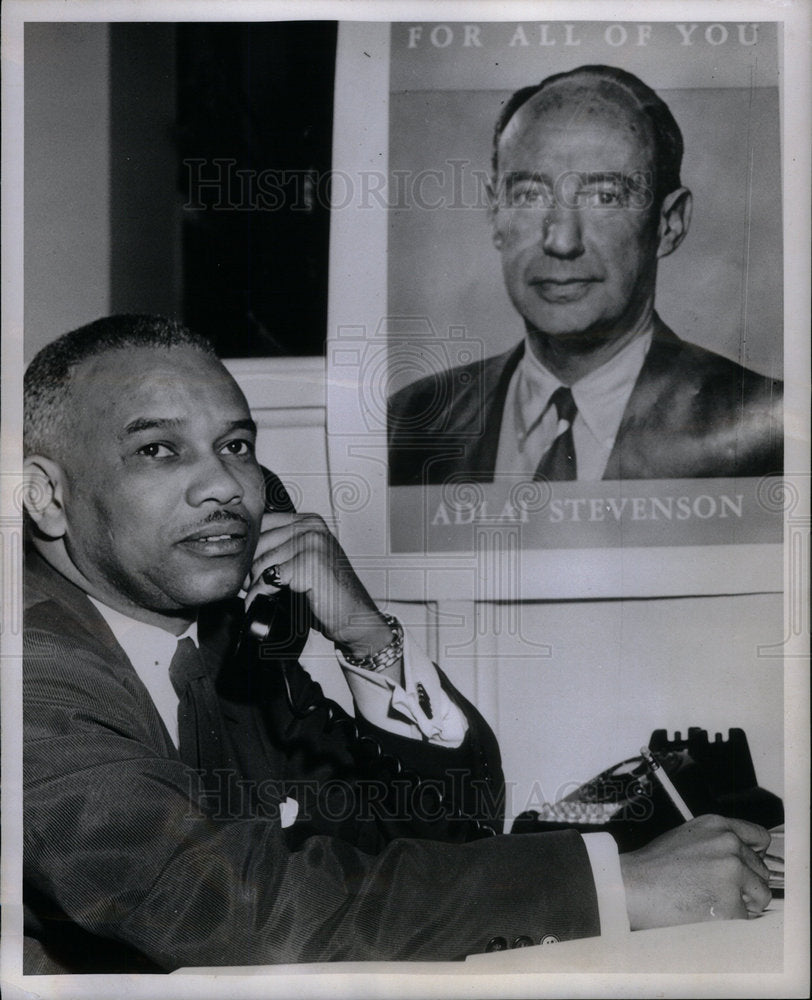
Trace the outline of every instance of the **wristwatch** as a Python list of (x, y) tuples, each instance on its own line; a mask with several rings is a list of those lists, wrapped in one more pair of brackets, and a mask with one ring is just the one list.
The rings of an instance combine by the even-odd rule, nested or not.
[(345, 659), (352, 666), (374, 672), (382, 672), (395, 663), (401, 658), (403, 652), (404, 638), (403, 628), (395, 617), (384, 613), (383, 618), (392, 631), (392, 640), (378, 652), (364, 657), (353, 657), (347, 653), (343, 653)]

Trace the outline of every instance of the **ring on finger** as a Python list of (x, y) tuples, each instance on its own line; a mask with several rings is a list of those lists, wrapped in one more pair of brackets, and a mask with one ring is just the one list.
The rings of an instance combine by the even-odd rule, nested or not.
[(263, 570), (261, 575), (264, 582), (270, 586), (281, 587), (281, 568), (277, 563)]

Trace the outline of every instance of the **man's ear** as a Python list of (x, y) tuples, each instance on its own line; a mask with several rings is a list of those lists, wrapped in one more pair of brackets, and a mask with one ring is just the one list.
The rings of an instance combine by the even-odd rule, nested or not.
[(487, 211), (488, 218), (491, 228), (491, 236), (494, 246), (500, 251), (503, 244), (503, 237), (498, 227), (498, 196), (490, 181), (485, 183), (488, 206)]
[(687, 234), (690, 224), (692, 208), (692, 194), (687, 188), (681, 187), (668, 194), (664, 200), (660, 212), (658, 232), (658, 246), (657, 257), (662, 258), (673, 252), (681, 243)]
[(26, 458), (24, 462), (24, 504), (26, 512), (42, 534), (51, 539), (63, 538), (67, 527), (64, 508), (64, 472), (58, 463), (46, 457), (35, 455)]

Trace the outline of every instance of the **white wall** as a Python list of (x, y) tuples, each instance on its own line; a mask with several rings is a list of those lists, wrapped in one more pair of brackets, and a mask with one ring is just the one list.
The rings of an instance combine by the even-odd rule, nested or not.
[(44, 23), (27, 23), (25, 30), (25, 359), (29, 360), (40, 347), (62, 333), (110, 312), (109, 29), (105, 23)]
[(172, 25), (38, 22), (25, 25), (25, 361), (56, 336), (112, 312), (178, 313), (180, 299), (180, 194), (176, 191), (174, 38)]

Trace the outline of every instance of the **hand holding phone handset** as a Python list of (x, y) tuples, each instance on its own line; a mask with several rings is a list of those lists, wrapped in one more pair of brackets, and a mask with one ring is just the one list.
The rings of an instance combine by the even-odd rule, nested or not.
[[(271, 591), (263, 592), (250, 585), (257, 582), (253, 573), (246, 582), (246, 616), (242, 631), (243, 637), (250, 636), (263, 642), (263, 652), (266, 658), (298, 658), (306, 642), (311, 626), (309, 609), (306, 599), (286, 588), (282, 589), (277, 581), (270, 576), (270, 572), (266, 570), (265, 582), (272, 585)], [(265, 490), (265, 512), (295, 512), (295, 508), (285, 487), (276, 475), (263, 467)]]
[[(335, 537), (319, 515), (296, 513), (284, 488), (277, 478), (268, 472), (266, 476), (266, 511), (263, 517), (260, 537), (254, 555), (245, 600), (253, 634), (264, 639), (272, 629), (270, 621), (265, 635), (265, 620), (279, 618), (285, 606), (300, 612), (289, 637), (305, 635), (312, 624), (352, 659), (364, 659), (392, 643), (392, 628), (370, 597)], [(258, 596), (276, 598), (276, 607), (270, 606), (265, 600), (255, 607)], [(393, 663), (393, 674), (398, 675), (399, 663)], [(301, 604), (305, 604), (309, 614), (302, 614)]]
[[(246, 586), (246, 618), (242, 633), (259, 641), (259, 659), (280, 666), (286, 686), (291, 710), (299, 717), (313, 710), (314, 704), (304, 705), (292, 697), (287, 675), (289, 665), (301, 654), (311, 627), (316, 628), (356, 661), (394, 645), (392, 625), (379, 611), (354, 572), (344, 552), (322, 519), (316, 515), (298, 515), (279, 477), (263, 468), (265, 480), (265, 513), (260, 537)], [(396, 680), (401, 681), (402, 667), (399, 655), (388, 659), (385, 672)]]

